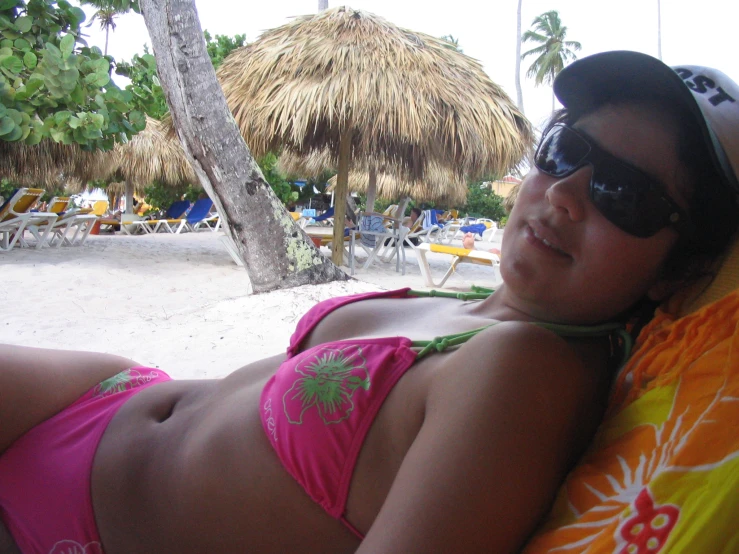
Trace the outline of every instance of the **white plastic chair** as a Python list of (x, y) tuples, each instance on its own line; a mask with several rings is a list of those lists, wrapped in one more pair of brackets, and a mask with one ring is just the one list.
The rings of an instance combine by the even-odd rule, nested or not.
[[(379, 258), (381, 261), (388, 262), (394, 257), (396, 258), (396, 271), (402, 271), (405, 275), (405, 252), (402, 246), (408, 231), (407, 227), (401, 226), (399, 220), (377, 214), (359, 214), (360, 228), (350, 231), (350, 274), (353, 275), (355, 271), (355, 263), (357, 248), (362, 248), (368, 255), (361, 269), (367, 269), (373, 261)], [(385, 226), (386, 221), (390, 223), (389, 227)]]
[(34, 207), (44, 192), (42, 189), (24, 188), (19, 188), (7, 201), (0, 209), (0, 251), (9, 251), (14, 247), (16, 243), (20, 243), (27, 224), (33, 215), (29, 210)]

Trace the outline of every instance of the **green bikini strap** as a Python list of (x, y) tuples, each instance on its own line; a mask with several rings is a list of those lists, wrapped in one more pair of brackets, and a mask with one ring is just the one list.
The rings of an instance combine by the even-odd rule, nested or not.
[[(630, 355), (634, 340), (621, 323), (607, 323), (589, 326), (559, 324), (543, 322), (531, 322), (534, 324), (549, 330), (562, 337), (575, 338), (586, 338), (614, 336), (620, 339), (622, 355), (618, 366), (623, 365)], [(448, 348), (458, 346), (465, 343), (480, 332), (497, 324), (496, 323), (465, 332), (436, 337), (430, 341), (426, 340), (411, 341), (411, 347), (420, 349), (416, 358), (421, 358), (433, 351), (442, 352)], [(466, 293), (458, 293), (434, 290), (428, 291), (420, 291), (410, 290), (406, 293), (410, 296), (425, 297), (437, 297), (456, 298), (462, 300), (484, 299), (491, 295), (495, 290), (472, 286), (472, 292)]]
[(490, 289), (485, 289), (481, 287), (472, 286), (472, 292), (457, 292), (441, 291), (433, 289), (428, 291), (410, 290), (407, 293), (408, 296), (423, 297), (430, 297), (453, 298), (459, 299), (465, 301), (469, 300), (484, 299), (488, 298), (495, 290)]

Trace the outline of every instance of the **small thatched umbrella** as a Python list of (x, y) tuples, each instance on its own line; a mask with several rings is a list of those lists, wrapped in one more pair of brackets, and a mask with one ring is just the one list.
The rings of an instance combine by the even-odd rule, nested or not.
[(516, 200), (521, 187), (521, 183), (518, 183), (505, 198), (503, 202), (503, 206), (506, 211), (509, 215), (512, 210)]
[(156, 181), (168, 186), (175, 187), (190, 184), (200, 184), (185, 154), (179, 139), (173, 134), (168, 132), (168, 128), (162, 122), (147, 117), (146, 129), (134, 136), (127, 144), (117, 144), (113, 153), (115, 164), (114, 176), (126, 183), (127, 206), (133, 206), (132, 197), (134, 190), (143, 191), (143, 187)]
[[(258, 40), (230, 54), (217, 71), (226, 99), (248, 145), (257, 156), (283, 147), (300, 154), (326, 149), (331, 152), (338, 174), (336, 216), (341, 220), (344, 215), (347, 177), (351, 160), (379, 160), (388, 172), (414, 182), (424, 181), (432, 160), (470, 177), (503, 172), (518, 164), (533, 140), (530, 125), (502, 90), (489, 79), (478, 63), (441, 39), (399, 28), (374, 15), (344, 7), (297, 18), (284, 26), (265, 32)], [(334, 261), (339, 264), (341, 239), (334, 240)]]
[[(388, 200), (411, 198), (423, 202), (434, 202), (452, 205), (464, 203), (468, 191), (465, 179), (457, 173), (434, 162), (430, 163), (423, 181), (412, 181), (386, 171), (383, 166), (377, 167), (377, 163), (370, 164), (365, 160), (359, 160), (350, 171), (348, 178), (348, 191), (367, 194), (367, 209), (371, 211), (375, 193), (379, 197)], [(308, 156), (302, 156), (290, 151), (284, 151), (278, 160), (277, 169), (285, 175), (316, 178), (328, 171), (336, 171), (331, 165), (331, 157), (329, 152), (315, 152)], [(335, 192), (338, 177), (334, 175), (328, 181), (327, 192)], [(376, 169), (376, 174), (371, 178), (369, 165)], [(374, 189), (370, 190), (374, 180)]]
[(178, 186), (186, 184), (197, 184), (199, 181), (186, 157), (181, 144), (177, 138), (168, 133), (168, 129), (159, 121), (148, 117), (145, 129), (136, 135), (126, 144), (117, 144), (114, 150), (117, 172), (124, 179), (138, 185), (146, 185), (156, 181), (168, 186)]
[(21, 185), (47, 188), (51, 189), (64, 187), (67, 183), (86, 184), (89, 180), (104, 179), (113, 171), (116, 162), (109, 152), (98, 151), (88, 152), (75, 145), (64, 145), (47, 139), (37, 145), (31, 146), (15, 142), (0, 141), (0, 177), (7, 178)]
[[(423, 202), (436, 202), (452, 204), (460, 204), (465, 201), (467, 192), (466, 180), (457, 173), (434, 162), (430, 163), (423, 180), (409, 180), (388, 171), (381, 165), (378, 169), (376, 164), (370, 164), (365, 160), (359, 160), (353, 167), (348, 176), (348, 191), (367, 194), (370, 182), (368, 165), (373, 165), (376, 169), (375, 183), (377, 196), (389, 200), (399, 199), (403, 197), (410, 197)], [(336, 170), (331, 165), (331, 157), (329, 152), (314, 152), (308, 156), (302, 156), (290, 151), (284, 151), (278, 160), (277, 169), (285, 175), (298, 175), (302, 177), (317, 177), (328, 170)], [(338, 177), (335, 175), (328, 180), (328, 192), (335, 192)]]
[[(465, 181), (452, 172), (434, 169), (427, 171), (427, 178), (421, 182), (408, 182), (394, 175), (381, 172), (377, 174), (377, 193), (378, 197), (391, 200), (409, 197), (420, 202), (435, 202), (452, 205), (459, 205), (464, 204), (468, 190)], [(353, 192), (366, 193), (369, 181), (369, 176), (366, 172), (350, 171), (348, 178), (348, 189)], [(327, 192), (334, 192), (338, 176), (333, 176), (328, 181)]]

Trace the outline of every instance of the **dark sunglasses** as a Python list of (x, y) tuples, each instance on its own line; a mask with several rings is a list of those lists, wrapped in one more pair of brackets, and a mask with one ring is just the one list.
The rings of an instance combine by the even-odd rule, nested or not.
[(674, 225), (681, 234), (692, 234), (692, 228), (688, 214), (669, 197), (660, 183), (637, 169), (601, 149), (584, 135), (564, 124), (556, 124), (543, 136), (535, 156), (535, 164), (539, 171), (553, 177), (566, 177), (588, 164), (592, 166), (592, 174), (590, 184), (590, 198), (598, 210), (611, 222), (624, 231), (634, 236), (644, 238), (650, 237), (666, 226)]

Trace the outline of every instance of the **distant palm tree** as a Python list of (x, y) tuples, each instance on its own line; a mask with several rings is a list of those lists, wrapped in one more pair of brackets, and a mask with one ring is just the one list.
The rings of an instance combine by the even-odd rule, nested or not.
[[(522, 54), (521, 59), (531, 55), (537, 56), (534, 62), (527, 71), (527, 77), (534, 77), (536, 86), (543, 83), (552, 84), (555, 78), (568, 62), (574, 61), (577, 57), (574, 52), (581, 50), (581, 43), (574, 41), (566, 41), (567, 27), (562, 25), (557, 11), (551, 10), (535, 18), (532, 23), (533, 29), (525, 32), (522, 38), (523, 43), (529, 41), (540, 45)], [(554, 109), (554, 94), (552, 94), (552, 112)]]
[(110, 31), (116, 29), (116, 20), (118, 16), (128, 11), (116, 6), (113, 0), (79, 0), (82, 5), (89, 5), (97, 9), (93, 15), (88, 25), (89, 27), (97, 19), (100, 25), (100, 29), (105, 31), (105, 40), (104, 55), (107, 55)]

